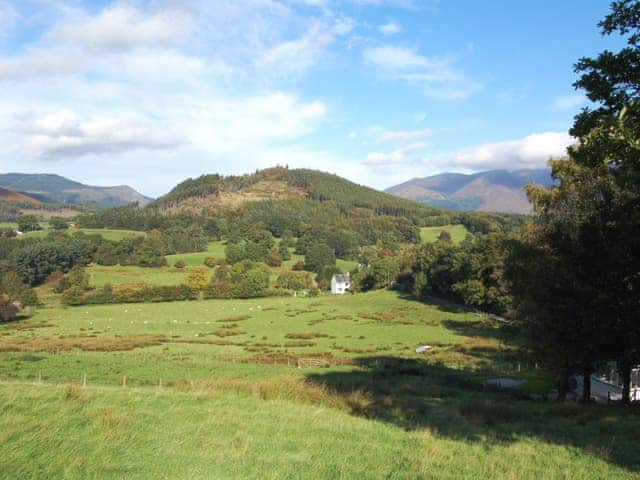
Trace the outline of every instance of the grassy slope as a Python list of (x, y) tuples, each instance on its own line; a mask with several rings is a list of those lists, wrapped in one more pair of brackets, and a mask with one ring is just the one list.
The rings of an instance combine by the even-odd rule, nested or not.
[[(81, 232), (90, 235), (100, 235), (107, 240), (118, 241), (122, 240), (123, 238), (127, 238), (146, 235), (144, 232), (129, 230), (101, 229), (79, 228), (71, 228), (65, 231), (67, 234), (72, 235), (77, 232)], [(47, 225), (43, 225), (43, 230), (32, 232), (28, 232), (19, 238), (34, 237), (46, 237), (51, 231)]]
[[(0, 478), (175, 478), (212, 479), (216, 478), (415, 479), (499, 478), (503, 479), (574, 478), (638, 478), (637, 474), (608, 462), (595, 451), (539, 438), (534, 435), (516, 434), (509, 438), (498, 438), (483, 431), (473, 438), (458, 437), (436, 426), (409, 431), (392, 424), (369, 420), (340, 411), (325, 402), (285, 400), (278, 393), (271, 399), (267, 389), (255, 394), (207, 390), (188, 392), (58, 387), (0, 384), (0, 437), (3, 447), (0, 453)], [(598, 434), (587, 426), (581, 426), (573, 419), (560, 419), (555, 429), (579, 435)], [(444, 425), (465, 420), (453, 417), (440, 422)], [(614, 415), (615, 430), (620, 418)]]
[[(291, 298), (46, 308), (21, 323), (0, 325), (0, 478), (259, 478), (548, 478), (637, 478), (640, 457), (633, 441), (640, 419), (615, 408), (564, 406), (519, 400), (479, 389), (481, 379), (505, 373), (496, 369), (514, 354), (495, 328), (480, 321), (478, 316), (446, 303), (421, 304), (398, 296), (390, 291), (341, 297)], [(362, 364), (309, 369), (259, 363), (255, 356), (286, 354), (293, 356), (331, 354), (335, 358), (362, 358)], [(428, 356), (415, 354), (414, 347), (424, 342), (437, 346)], [(406, 358), (398, 368), (368, 358)], [(85, 372), (89, 387), (54, 387), (71, 379), (80, 385)], [(317, 343), (304, 346), (290, 345), (292, 334)], [(237, 335), (220, 337), (216, 334), (230, 324)], [(40, 372), (44, 385), (15, 383), (36, 380)], [(156, 344), (144, 347), (145, 340), (155, 338)], [(128, 388), (117, 387), (126, 375)]]
[(181, 258), (187, 266), (202, 266), (204, 261), (205, 257), (214, 257), (218, 259), (225, 257), (225, 251), (226, 243), (221, 241), (214, 242), (210, 242), (206, 252), (179, 254), (166, 256), (168, 264), (172, 266)]
[(450, 233), (454, 243), (459, 243), (463, 241), (468, 232), (463, 225), (446, 225), (448, 226), (430, 227), (422, 227), (420, 230), (420, 235), (423, 242), (430, 243), (436, 241), (442, 231), (446, 231)]

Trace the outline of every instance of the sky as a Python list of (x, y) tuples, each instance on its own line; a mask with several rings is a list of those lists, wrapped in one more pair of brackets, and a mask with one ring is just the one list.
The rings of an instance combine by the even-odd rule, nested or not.
[(452, 171), (467, 173), (500, 168), (513, 169), (544, 167), (549, 157), (562, 155), (572, 140), (567, 132), (576, 113), (587, 104), (584, 95), (572, 87), (576, 59), (621, 46), (620, 39), (601, 37), (596, 24), (608, 13), (609, 1), (599, 0), (211, 0), (85, 1), (76, 0), (0, 0), (0, 172), (55, 173), (93, 185), (129, 185), (149, 196), (159, 196), (184, 179), (206, 173), (241, 174), (276, 165), (323, 170), (380, 189), (414, 178)]

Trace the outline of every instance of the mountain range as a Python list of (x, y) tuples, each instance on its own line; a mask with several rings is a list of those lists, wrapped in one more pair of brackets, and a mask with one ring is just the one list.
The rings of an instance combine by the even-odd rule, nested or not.
[(385, 191), (403, 198), (443, 208), (458, 210), (475, 210), (480, 211), (527, 214), (531, 212), (531, 206), (523, 189), (527, 184), (532, 183), (547, 187), (553, 184), (549, 169), (529, 169), (512, 171), (504, 170), (495, 170), (471, 174), (447, 173), (421, 178), (415, 178), (406, 182), (386, 189)]
[(125, 205), (137, 201), (142, 207), (153, 200), (141, 194), (132, 188), (126, 185), (106, 187), (86, 185), (55, 174), (39, 174), (7, 173), (0, 175), (0, 188), (9, 190), (16, 195), (22, 194), (38, 201), (46, 203), (70, 204), (94, 204), (108, 207)]

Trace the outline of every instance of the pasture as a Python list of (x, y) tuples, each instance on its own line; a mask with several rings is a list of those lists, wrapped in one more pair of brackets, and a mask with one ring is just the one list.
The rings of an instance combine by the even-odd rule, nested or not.
[[(512, 364), (519, 360), (517, 348), (488, 319), (445, 302), (418, 303), (393, 292), (376, 292), (358, 295), (198, 301), (175, 303), (43, 308), (32, 318), (0, 326), (0, 478), (263, 478), (268, 471), (268, 478), (515, 478), (638, 478), (640, 458), (633, 441), (640, 419), (616, 408), (576, 406), (528, 400), (522, 392), (504, 392), (482, 389), (482, 379), (505, 374), (544, 378), (545, 372), (523, 368), (519, 375)], [(327, 367), (297, 368), (297, 359), (311, 357), (325, 360)], [(425, 354), (414, 353), (416, 345), (431, 344), (435, 349)]]
[(431, 243), (436, 241), (442, 231), (448, 232), (451, 236), (453, 243), (461, 243), (465, 238), (468, 232), (466, 228), (462, 225), (458, 224), (459, 225), (450, 225), (434, 227), (424, 227), (420, 228), (420, 236), (423, 243)]
[[(104, 239), (112, 241), (119, 241), (125, 238), (129, 238), (141, 236), (146, 236), (145, 232), (130, 230), (106, 229), (76, 228), (71, 228), (61, 231), (69, 235), (82, 232), (87, 235), (101, 235)], [(20, 238), (40, 238), (45, 237), (54, 230), (50, 229), (47, 224), (42, 224), (44, 229), (37, 231), (24, 233)]]

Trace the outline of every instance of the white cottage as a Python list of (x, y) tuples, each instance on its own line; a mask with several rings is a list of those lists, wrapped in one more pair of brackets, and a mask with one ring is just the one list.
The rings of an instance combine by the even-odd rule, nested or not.
[(332, 276), (331, 283), (331, 290), (332, 294), (338, 294), (342, 295), (348, 292), (350, 288), (350, 273), (344, 274), (336, 274)]

